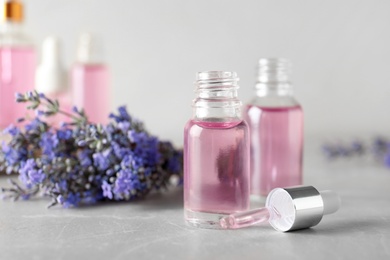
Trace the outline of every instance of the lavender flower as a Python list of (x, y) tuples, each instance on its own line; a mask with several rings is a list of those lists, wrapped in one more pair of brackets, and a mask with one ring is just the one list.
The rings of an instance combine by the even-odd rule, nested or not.
[[(158, 190), (167, 186), (170, 176), (182, 177), (182, 152), (177, 150), (168, 142), (162, 142), (157, 138), (149, 134), (145, 129), (142, 122), (131, 117), (124, 106), (118, 108), (118, 113), (109, 114), (112, 122), (104, 126), (89, 122), (87, 116), (82, 109), (74, 108), (71, 113), (61, 110), (58, 102), (36, 92), (31, 92), (24, 94), (16, 94), (17, 102), (29, 103), (28, 108), (37, 111), (38, 116), (27, 123), (23, 129), (13, 126), (9, 127), (5, 132), (13, 137), (9, 142), (3, 144), (0, 153), (0, 170), (4, 170), (8, 173), (18, 173), (21, 185), (11, 181), (11, 187), (2, 189), (7, 198), (20, 199), (27, 199), (40, 193), (52, 197), (51, 206), (60, 204), (64, 207), (73, 207), (105, 200), (131, 200), (141, 198), (153, 190)], [(59, 113), (66, 115), (72, 120), (68, 123), (62, 124), (60, 128), (54, 128), (45, 122), (45, 117), (54, 116)]]
[(10, 136), (15, 136), (19, 134), (20, 133), (19, 129), (15, 126), (11, 124), (11, 125), (7, 127), (7, 128), (3, 130), (3, 133), (8, 134), (12, 135)]
[(110, 162), (109, 158), (111, 151), (112, 150), (108, 149), (103, 152), (93, 154), (93, 158), (94, 164), (97, 168), (98, 169), (103, 171), (110, 167)]
[(365, 147), (362, 141), (361, 141), (356, 140), (351, 143), (347, 144), (339, 143), (327, 143), (322, 146), (322, 151), (327, 158), (330, 159), (335, 159), (341, 157), (345, 157), (360, 156), (364, 154), (365, 152)]
[(4, 159), (6, 163), (6, 165), (10, 165), (11, 166), (15, 164), (19, 161), (19, 155), (18, 151), (11, 146), (4, 143), (2, 145), (2, 156)]
[(112, 188), (112, 187), (107, 181), (103, 181), (102, 185), (103, 195), (103, 196), (108, 198), (109, 199), (113, 199)]
[(32, 158), (25, 161), (22, 161), (20, 170), (19, 171), (19, 180), (23, 183), (25, 187), (30, 188), (35, 185), (37, 185), (43, 182), (46, 177), (42, 169), (39, 169), (34, 159), (33, 160)]
[(390, 140), (383, 137), (377, 137), (370, 143), (365, 143), (362, 141), (354, 141), (350, 143), (327, 143), (322, 146), (322, 150), (325, 156), (329, 159), (335, 160), (341, 158), (349, 158), (358, 156), (369, 155), (373, 156), (379, 162), (390, 168)]
[(55, 150), (56, 152), (59, 141), (57, 137), (57, 134), (50, 132), (45, 132), (41, 134), (41, 139), (39, 143), (39, 144), (42, 150), (43, 155), (47, 157), (50, 161), (51, 160), (56, 156)]

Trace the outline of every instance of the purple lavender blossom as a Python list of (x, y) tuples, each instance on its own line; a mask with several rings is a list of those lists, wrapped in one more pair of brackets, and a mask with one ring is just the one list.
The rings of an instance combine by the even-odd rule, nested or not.
[[(64, 207), (74, 207), (85, 204), (95, 203), (102, 200), (131, 200), (143, 197), (152, 190), (156, 190), (166, 186), (170, 177), (174, 175), (182, 176), (182, 153), (174, 148), (169, 142), (163, 142), (148, 133), (144, 128), (142, 122), (131, 117), (127, 112), (125, 107), (120, 107), (117, 114), (110, 114), (111, 123), (103, 126), (89, 122), (83, 110), (75, 108), (71, 114), (62, 112), (57, 101), (52, 100), (36, 92), (30, 92), (24, 95), (17, 95), (17, 99), (21, 102), (31, 103), (29, 108), (38, 112), (39, 116), (28, 123), (23, 130), (11, 126), (6, 133), (11, 135), (11, 141), (3, 144), (0, 153), (0, 169), (9, 172), (18, 172), (21, 185), (11, 182), (12, 188), (2, 188), (8, 198), (27, 199), (37, 195), (39, 191), (52, 198), (52, 205), (60, 204)], [(60, 129), (53, 128), (45, 122), (45, 117), (52, 116), (59, 113), (70, 116), (70, 122), (62, 125)]]
[(15, 136), (19, 134), (20, 132), (19, 128), (18, 128), (15, 126), (11, 124), (11, 125), (4, 129), (3, 132), (5, 134), (9, 134), (14, 137)]
[(109, 199), (113, 199), (112, 189), (111, 185), (106, 182), (108, 181), (103, 181), (102, 186), (103, 196), (108, 198)]
[(143, 142), (145, 137), (146, 137), (146, 133), (143, 132), (139, 133), (133, 130), (129, 130), (131, 131), (128, 131), (128, 137), (130, 141), (130, 142), (135, 143)]
[(365, 147), (361, 141), (356, 140), (351, 143), (343, 144), (345, 143), (332, 143), (334, 144), (329, 143), (325, 144), (322, 146), (322, 150), (325, 156), (329, 159), (335, 159), (341, 157), (349, 157), (357, 155), (363, 155), (365, 151)]
[(57, 203), (62, 204), (62, 206), (65, 202), (65, 199), (63, 195), (58, 195), (56, 199)]
[(36, 110), (35, 113), (37, 117), (40, 117), (45, 115), (45, 112), (42, 110)]
[(92, 157), (91, 155), (92, 153), (93, 152), (88, 149), (84, 149), (84, 150), (79, 151), (77, 156), (81, 166), (86, 168), (92, 165)]
[(19, 160), (19, 156), (18, 151), (11, 146), (4, 143), (2, 145), (2, 152), (8, 165), (12, 165), (16, 164)]
[(33, 169), (29, 171), (28, 172), (28, 176), (30, 180), (31, 184), (36, 185), (42, 183), (46, 176), (45, 175), (43, 172), (43, 170), (41, 169), (37, 170)]
[(384, 163), (386, 166), (390, 168), (390, 153), (387, 153), (384, 157)]
[(182, 158), (182, 153), (179, 153), (171, 157), (168, 161), (167, 169), (172, 172), (179, 172), (181, 170), (180, 167), (180, 158)]
[(121, 131), (125, 133), (126, 132), (127, 132), (130, 127), (130, 122), (122, 121), (118, 123), (118, 127)]
[(26, 100), (24, 95), (20, 93), (15, 93), (15, 98), (16, 102), (24, 102)]
[(80, 195), (76, 194), (72, 192), (66, 195), (68, 196), (62, 195), (60, 195), (56, 197), (56, 202), (62, 205), (63, 205), (64, 208), (68, 208), (76, 206), (80, 203), (81, 200)]
[(109, 157), (111, 152), (111, 148), (106, 150), (102, 152), (96, 153), (93, 154), (93, 158), (94, 164), (98, 169), (103, 171), (107, 169), (110, 165), (110, 161)]
[(40, 143), (39, 143), (42, 149), (43, 154), (47, 156), (49, 160), (52, 160), (55, 156), (55, 150), (59, 143), (59, 141), (56, 134), (54, 134), (51, 132), (44, 132), (46, 133), (42, 133), (41, 139)]
[(118, 158), (123, 158), (127, 155), (129, 155), (133, 154), (133, 152), (130, 147), (124, 147), (118, 144), (117, 142), (113, 141), (111, 143), (112, 150), (113, 148), (114, 155)]
[(40, 130), (38, 129), (42, 124), (43, 122), (38, 118), (36, 118), (29, 123), (25, 125), (25, 130), (28, 131), (36, 131)]
[(325, 155), (328, 159), (336, 159), (346, 157), (362, 156), (371, 153), (377, 161), (381, 162), (385, 165), (390, 168), (390, 140), (383, 137), (376, 137), (371, 144), (367, 144), (359, 140), (356, 140), (350, 143), (334, 143), (332, 144), (328, 143), (322, 146), (322, 150)]
[(37, 168), (37, 166), (34, 159), (30, 158), (25, 161), (22, 161), (20, 170), (19, 171), (19, 179), (27, 188), (31, 189), (33, 185), (39, 184), (40, 183), (44, 180), (45, 176), (42, 170), (37, 171), (36, 166)]
[(137, 193), (136, 189), (140, 188), (140, 182), (137, 176), (136, 172), (133, 171), (129, 169), (123, 169), (117, 174), (117, 178), (114, 185), (113, 193), (114, 193), (116, 198), (120, 199), (124, 199), (128, 197), (130, 198), (135, 196)]
[(65, 208), (69, 208), (74, 206), (78, 206), (78, 205), (80, 201), (81, 200), (80, 195), (76, 194), (72, 192), (71, 191), (65, 199), (64, 198), (63, 207)]
[(120, 119), (121, 117), (122, 121), (131, 121), (131, 118), (127, 111), (126, 107), (124, 106), (120, 106), (118, 109), (119, 115), (120, 113)]
[(57, 138), (60, 140), (68, 140), (72, 138), (73, 132), (71, 129), (68, 129), (65, 128), (57, 130)]

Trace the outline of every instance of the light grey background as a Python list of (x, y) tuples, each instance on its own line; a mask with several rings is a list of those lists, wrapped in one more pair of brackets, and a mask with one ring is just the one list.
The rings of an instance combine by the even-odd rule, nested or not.
[(195, 72), (203, 70), (236, 70), (241, 78), (240, 96), (245, 103), (253, 94), (256, 61), (260, 57), (280, 56), (292, 59), (294, 66), (294, 79), (296, 95), (303, 105), (306, 115), (306, 134), (317, 136), (341, 134), (356, 135), (369, 135), (377, 133), (386, 133), (390, 126), (387, 112), (390, 108), (390, 29), (390, 1), (383, 0), (313, 1), (288, 0), (258, 1), (209, 1), (203, 0), (193, 1), (171, 0), (167, 1), (83, 0), (26, 0), (26, 28), (38, 45), (47, 34), (55, 34), (61, 37), (64, 43), (64, 59), (68, 67), (74, 61), (77, 38), (81, 31), (91, 31), (97, 33), (104, 41), (106, 57), (112, 71), (113, 106), (127, 104), (132, 114), (144, 120), (149, 130), (163, 138), (172, 139), (178, 144), (182, 143), (182, 127), (191, 115), (191, 101), (194, 97), (193, 88)]

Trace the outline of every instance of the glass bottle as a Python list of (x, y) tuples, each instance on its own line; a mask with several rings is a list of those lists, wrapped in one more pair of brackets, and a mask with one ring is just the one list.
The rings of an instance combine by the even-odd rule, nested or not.
[(34, 89), (35, 59), (35, 50), (33, 45), (29, 38), (24, 34), (22, 25), (23, 19), (23, 6), (21, 2), (16, 0), (6, 0), (1, 3), (1, 9), (0, 40), (0, 128), (4, 128), (11, 124), (14, 124), (18, 118), (24, 117), (26, 113), (26, 108), (24, 104), (15, 103), (15, 93), (24, 93)]
[(223, 216), (249, 209), (249, 197), (250, 193), (249, 186), (249, 128), (241, 116), (241, 101), (237, 98), (238, 80), (236, 72), (212, 71), (198, 73), (196, 88), (197, 97), (193, 102), (193, 118), (185, 125), (184, 138), (184, 196), (185, 220), (189, 225), (207, 228), (220, 228), (219, 219)]
[(101, 54), (101, 49), (99, 49), (99, 44), (95, 37), (88, 33), (84, 33), (80, 37), (77, 53), (77, 61), (73, 66), (71, 72), (71, 78), (73, 101), (76, 107), (84, 109), (89, 120), (94, 123), (107, 123), (109, 120), (110, 107), (111, 91), (109, 83), (109, 70), (107, 65), (102, 61)]
[(251, 194), (263, 197), (267, 196), (270, 191), (277, 187), (284, 187), (298, 185), (302, 185), (303, 135), (303, 112), (301, 106), (294, 97), (290, 80), (291, 63), (286, 59), (272, 58), (270, 59), (260, 59), (258, 65), (258, 74), (256, 88), (256, 96), (246, 107), (244, 116), (250, 128), (251, 136)]

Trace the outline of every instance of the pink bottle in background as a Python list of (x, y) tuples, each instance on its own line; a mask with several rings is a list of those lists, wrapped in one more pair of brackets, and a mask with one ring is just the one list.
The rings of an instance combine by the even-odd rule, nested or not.
[(108, 67), (104, 64), (99, 56), (98, 48), (96, 46), (96, 42), (90, 34), (82, 34), (79, 41), (77, 56), (77, 60), (72, 69), (71, 74), (71, 81), (74, 105), (85, 110), (86, 113), (90, 122), (97, 123), (107, 123), (110, 111), (110, 104), (111, 94), (109, 82), (109, 74)]
[(251, 194), (263, 197), (268, 195), (271, 190), (277, 187), (283, 187), (301, 185), (302, 181), (303, 141), (303, 112), (301, 107), (294, 97), (292, 91), (292, 86), (289, 77), (291, 66), (290, 61), (283, 59), (259, 59), (258, 75), (256, 87), (256, 97), (248, 104), (244, 113), (245, 118), (250, 128), (251, 136)]
[(197, 98), (193, 101), (194, 116), (186, 125), (184, 135), (184, 196), (185, 218), (189, 225), (208, 228), (220, 228), (219, 221), (220, 217), (236, 212), (248, 210), (250, 190), (249, 183), (249, 133), (247, 124), (241, 117), (241, 103), (237, 97), (238, 81), (237, 74), (233, 72), (212, 71), (199, 73), (196, 88)]
[[(42, 45), (41, 58), (41, 62), (36, 71), (35, 85), (37, 91), (43, 93), (48, 97), (54, 100), (58, 100), (60, 105), (60, 110), (64, 111), (68, 113), (71, 112), (72, 102), (70, 89), (67, 83), (67, 75), (62, 63), (61, 56), (61, 50), (60, 41), (57, 37), (49, 36), (44, 41)], [(68, 117), (59, 113), (52, 117), (47, 117), (43, 118), (56, 127), (58, 127), (61, 122), (67, 122), (71, 120)]]
[(29, 38), (22, 32), (23, 11), (23, 7), (20, 1), (14, 1), (8, 0), (2, 3), (1, 10), (2, 22), (0, 25), (0, 128), (4, 128), (11, 124), (15, 124), (17, 119), (26, 116), (26, 104), (15, 103), (15, 93), (24, 93), (34, 89), (35, 57), (35, 50)]

